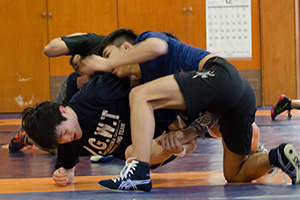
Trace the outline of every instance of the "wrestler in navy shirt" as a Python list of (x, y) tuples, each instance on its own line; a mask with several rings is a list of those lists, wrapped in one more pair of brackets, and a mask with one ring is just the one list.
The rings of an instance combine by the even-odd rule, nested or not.
[(167, 36), (166, 34), (152, 31), (148, 31), (139, 35), (136, 40), (136, 44), (149, 38), (159, 38), (165, 40), (168, 44), (168, 53), (147, 62), (140, 63), (141, 74), (142, 76), (141, 83), (145, 83), (164, 76), (168, 75), (173, 74), (178, 71), (197, 71), (200, 61), (206, 56), (211, 53), (203, 49), (196, 48), (185, 44), (173, 38)]
[[(124, 153), (127, 147), (131, 144), (130, 119), (130, 112), (128, 96), (130, 90), (130, 86), (128, 77), (121, 79), (108, 72), (96, 74), (79, 92), (75, 94), (68, 104), (76, 113), (83, 134), (81, 139), (68, 143), (60, 144), (58, 147), (58, 151), (56, 168), (63, 167), (69, 169), (75, 166), (78, 161), (78, 156), (103, 155), (101, 156), (113, 155), (118, 158), (125, 159)], [(156, 124), (156, 132), (155, 137), (159, 136), (175, 119), (176, 115), (170, 116), (168, 112), (164, 113), (163, 111), (157, 115)]]
[(58, 156), (56, 168), (63, 167), (67, 169), (74, 167), (78, 161), (78, 156), (101, 155), (113, 155), (124, 160), (124, 153), (126, 148), (131, 144), (130, 129), (130, 114), (128, 98), (128, 93), (130, 89), (129, 84), (129, 79), (125, 78), (121, 79), (109, 73), (95, 75), (83, 88), (83, 89), (76, 93), (68, 104), (76, 113), (83, 135), (81, 139), (68, 143), (58, 145)]

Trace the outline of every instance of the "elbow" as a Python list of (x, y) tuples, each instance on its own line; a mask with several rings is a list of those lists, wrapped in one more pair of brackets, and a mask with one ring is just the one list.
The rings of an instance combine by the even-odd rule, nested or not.
[(158, 54), (160, 55), (164, 55), (168, 53), (168, 45), (166, 41), (163, 41), (158, 47)]
[(152, 48), (154, 52), (154, 55), (155, 53), (157, 57), (158, 56), (164, 55), (168, 53), (168, 43), (164, 40), (156, 38), (153, 38), (151, 42), (152, 42), (152, 47), (154, 48)]
[(48, 45), (44, 47), (44, 54), (49, 57), (53, 57), (54, 56), (53, 53), (52, 48)]

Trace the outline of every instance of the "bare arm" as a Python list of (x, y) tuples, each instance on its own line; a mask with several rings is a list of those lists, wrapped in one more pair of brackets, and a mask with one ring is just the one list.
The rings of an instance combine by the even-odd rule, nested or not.
[[(168, 50), (168, 46), (167, 42), (161, 39), (157, 38), (150, 38), (133, 46), (128, 43), (124, 43), (121, 47), (120, 51), (114, 55), (110, 55), (108, 59), (95, 55), (88, 56), (81, 60), (82, 63), (80, 67), (80, 71), (85, 74), (85, 70), (90, 71), (88, 72), (94, 71), (92, 72), (99, 71), (112, 71), (116, 67), (125, 66), (131, 64), (135, 64), (145, 62), (153, 59), (161, 55), (166, 54)], [(106, 53), (104, 53), (103, 56), (106, 57)]]
[(150, 161), (150, 164), (155, 164), (160, 163), (166, 160), (171, 156), (173, 155), (177, 155), (184, 151), (185, 152), (183, 156), (187, 155), (191, 153), (195, 150), (197, 146), (197, 142), (196, 138), (194, 138), (189, 141), (185, 143), (180, 143), (177, 137), (177, 132), (171, 132), (167, 134), (164, 133), (153, 141), (152, 145)]
[[(185, 155), (187, 155), (191, 153), (196, 149), (197, 145), (196, 135), (194, 133), (191, 129), (188, 128), (181, 131), (171, 132), (167, 134), (165, 132), (160, 136), (153, 140), (152, 144), (150, 160), (150, 164), (156, 164), (161, 163), (166, 160), (171, 156), (175, 154), (179, 154), (183, 151), (183, 147), (186, 151)], [(132, 145), (131, 145), (126, 149), (125, 156), (127, 158), (132, 157)], [(178, 138), (181, 138), (181, 143)]]
[[(165, 54), (168, 52), (168, 45), (166, 41), (158, 38), (149, 38), (144, 41), (137, 44), (130, 48), (130, 44), (124, 44), (124, 51), (121, 47), (121, 49), (120, 53), (116, 55), (109, 59), (113, 66), (124, 66), (124, 65), (140, 63), (148, 61)], [(126, 45), (128, 45), (128, 48), (126, 48)]]
[[(65, 42), (60, 37), (52, 40), (44, 47), (44, 54), (49, 57), (56, 57), (69, 54), (69, 50)], [(68, 37), (77, 36), (79, 35), (83, 35), (87, 33), (75, 33), (70, 35), (66, 36)]]

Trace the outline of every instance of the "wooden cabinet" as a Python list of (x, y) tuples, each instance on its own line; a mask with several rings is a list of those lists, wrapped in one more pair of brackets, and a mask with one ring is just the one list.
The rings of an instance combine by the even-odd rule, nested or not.
[(68, 75), (73, 70), (68, 64), (69, 57), (52, 58), (50, 59), (43, 54), (43, 48), (51, 39), (76, 32), (93, 32), (101, 34), (107, 34), (117, 28), (116, 0), (16, 0), (12, 1), (8, 0), (4, 0), (0, 2), (0, 23), (1, 27), (0, 34), (1, 38), (0, 59), (0, 71), (1, 75), (0, 90), (0, 113), (11, 112), (21, 112), (25, 107), (34, 105), (37, 102), (50, 100), (50, 79), (56, 81), (55, 77)]
[(299, 53), (299, 27), (296, 26), (299, 25), (299, 13), (300, 11), (298, 1), (286, 1), (274, 0), (272, 4), (265, 0), (260, 1), (261, 13), (262, 57), (262, 65), (263, 70), (262, 77), (263, 77), (264, 105), (271, 105), (278, 101), (280, 94), (284, 94), (293, 99), (300, 98), (296, 95), (299, 89), (299, 83), (297, 79), (297, 71), (299, 71), (299, 59), (297, 52)]
[(161, 31), (168, 31), (174, 33), (182, 41), (186, 43), (188, 42), (188, 36), (187, 32), (188, 28), (187, 15), (187, 0), (163, 0), (165, 1), (157, 0), (118, 0), (118, 14), (119, 28), (131, 28), (138, 34), (148, 30)]
[(41, 13), (46, 12), (46, 1), (36, 0), (18, 0), (10, 1), (4, 0), (0, 2), (0, 41), (1, 45), (0, 52), (0, 72), (1, 76), (0, 87), (0, 112), (19, 112), (29, 105), (33, 105), (35, 103), (49, 98), (49, 74), (48, 59), (43, 54), (43, 48), (47, 43), (47, 22)]
[(131, 28), (138, 34), (144, 31), (150, 30), (159, 31), (166, 31), (174, 33), (183, 42), (201, 48), (206, 48), (205, 2), (205, 0), (164, 0), (163, 2), (160, 0), (118, 0), (118, 7), (123, 9), (118, 9), (119, 28)]
[[(116, 0), (48, 0), (48, 11), (47, 15), (48, 23), (48, 28), (49, 40), (59, 37), (71, 34), (77, 32), (85, 33), (89, 32), (93, 32), (99, 34), (105, 35), (117, 29), (117, 19)], [(61, 57), (55, 58), (50, 58), (50, 76), (58, 76), (67, 75), (72, 72), (72, 68), (68, 65), (70, 56), (65, 56)]]

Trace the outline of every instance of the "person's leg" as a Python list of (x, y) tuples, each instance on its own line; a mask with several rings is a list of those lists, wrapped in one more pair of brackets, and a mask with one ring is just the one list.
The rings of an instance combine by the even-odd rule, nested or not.
[[(252, 125), (252, 136), (251, 151), (253, 152), (257, 151), (260, 147), (264, 148), (263, 145), (262, 145), (259, 143), (260, 133), (259, 129), (255, 122)], [(214, 138), (222, 138), (222, 135), (220, 131), (219, 130), (220, 127), (219, 124), (217, 124), (212, 127), (212, 128), (208, 130), (209, 135)]]
[(292, 101), (291, 99), (291, 103), (292, 109), (300, 109), (300, 100), (298, 99), (293, 99)]
[(268, 157), (268, 153), (260, 153), (252, 154), (252, 155), (248, 157), (248, 155), (241, 155), (234, 153), (228, 149), (225, 143), (223, 141), (224, 154), (223, 163), (224, 173), (225, 179), (229, 182), (246, 182), (251, 181), (260, 177), (267, 173), (268, 171), (272, 169), (272, 167), (269, 162)]
[(154, 115), (153, 111), (157, 109), (163, 108), (168, 109), (179, 109), (181, 110), (186, 108), (184, 100), (177, 83), (172, 75), (171, 75), (150, 82), (137, 87), (132, 90), (130, 94), (131, 123), (132, 140), (133, 148), (133, 156), (138, 160), (146, 162), (149, 162), (150, 158), (151, 147), (154, 131), (155, 124), (154, 123)]
[(224, 169), (224, 173), (225, 179), (229, 182), (248, 182), (257, 179), (265, 174), (274, 167), (278, 167), (284, 172), (291, 178), (293, 184), (300, 184), (300, 165), (299, 158), (295, 149), (292, 144), (282, 144), (276, 148), (272, 149), (267, 153), (256, 153), (249, 156), (245, 156), (233, 153), (226, 146), (223, 141), (224, 153), (223, 164)]
[(152, 187), (150, 176), (150, 167), (149, 163), (150, 159), (151, 149), (155, 126), (154, 117), (154, 110), (162, 108), (171, 109), (185, 109), (185, 103), (177, 83), (172, 75), (170, 75), (136, 87), (132, 90), (129, 97), (130, 101), (131, 117), (132, 150), (132, 155), (134, 158), (127, 159), (126, 164), (121, 173), (121, 177), (107, 180), (102, 180), (97, 184), (104, 188), (113, 191), (127, 191), (125, 190), (134, 191), (150, 191)]

